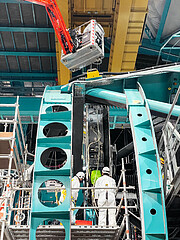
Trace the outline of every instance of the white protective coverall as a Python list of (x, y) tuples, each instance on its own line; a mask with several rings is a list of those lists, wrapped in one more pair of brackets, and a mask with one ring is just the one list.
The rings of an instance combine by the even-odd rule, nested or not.
[[(80, 182), (77, 176), (74, 176), (71, 181), (72, 181), (72, 188), (78, 188), (73, 190), (72, 189), (72, 194), (71, 199), (74, 204), (77, 200), (78, 196), (78, 195), (80, 184)], [(66, 192), (64, 184), (63, 186), (61, 187), (65, 189), (61, 190), (60, 202), (63, 203), (63, 201), (64, 201), (66, 197)]]
[[(78, 188), (73, 190), (72, 191), (72, 197), (71, 195), (72, 207), (76, 206), (75, 205), (76, 200), (77, 201), (80, 185), (80, 181), (78, 177), (76, 176), (74, 176), (71, 181), (72, 181), (72, 188)], [(61, 191), (60, 201), (61, 203), (65, 200), (66, 196), (66, 190), (64, 189), (62, 190)], [(76, 219), (75, 220), (75, 215), (73, 209), (71, 212), (71, 219), (72, 223), (75, 223)], [(63, 184), (64, 188), (66, 187)]]
[[(106, 175), (101, 176), (103, 177), (98, 178), (95, 184), (95, 195), (95, 199), (98, 199), (98, 207), (114, 207), (116, 206), (115, 195), (115, 189), (107, 189), (106, 191), (106, 188), (116, 188), (116, 183), (114, 179), (113, 178)], [(115, 216), (116, 210), (115, 208), (113, 209), (108, 209), (108, 225), (112, 226), (116, 226), (116, 218)], [(107, 209), (99, 209), (99, 214), (98, 225), (101, 226), (106, 226), (106, 221)], [(96, 189), (97, 188), (104, 188), (102, 189)]]
[(72, 200), (73, 202), (77, 201), (79, 191), (80, 185), (80, 181), (78, 177), (76, 176), (75, 175), (72, 179), (72, 188), (78, 188), (73, 190), (72, 191)]
[[(72, 201), (72, 207), (76, 205), (75, 204), (77, 200), (80, 186), (80, 181), (78, 177), (76, 176), (75, 175), (72, 179), (72, 188), (79, 188), (77, 189), (72, 190), (72, 197), (71, 195)], [(76, 220), (75, 215), (73, 209), (71, 212), (71, 222), (74, 224)]]

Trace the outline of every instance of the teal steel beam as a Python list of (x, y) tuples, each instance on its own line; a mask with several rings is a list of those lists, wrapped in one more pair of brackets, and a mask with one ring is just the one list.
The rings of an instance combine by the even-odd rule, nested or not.
[(38, 52), (31, 52), (25, 51), (25, 52), (9, 51), (0, 51), (0, 56), (45, 56), (52, 57), (56, 57), (56, 52), (44, 52), (38, 51), (40, 52), (36, 51)]
[(1, 0), (0, 3), (15, 3), (20, 4), (18, 3), (28, 4), (32, 4), (32, 3), (20, 0)]
[(4, 78), (0, 77), (0, 81), (9, 82), (56, 82), (56, 79), (54, 78), (52, 79), (48, 77), (49, 78), (44, 78), (44, 79), (42, 78), (37, 79), (39, 78), (37, 78), (33, 79), (35, 78), (30, 78), (24, 79), (24, 78), (22, 79), (18, 78), (12, 79), (8, 78)]
[(109, 57), (110, 55), (110, 53), (104, 53), (104, 57)]
[[(175, 47), (171, 46), (173, 47), (165, 47), (162, 49), (167, 50), (172, 50), (170, 51), (178, 50), (178, 54), (180, 51), (180, 47)], [(180, 34), (179, 37), (180, 39)]]
[[(8, 6), (5, 2), (5, 7), (8, 20), (9, 25), (11, 25), (12, 22), (11, 21), (10, 13), (9, 12)], [(16, 49), (16, 45), (13, 33), (12, 32), (10, 33), (12, 38), (14, 49), (15, 51)], [(21, 69), (18, 57), (16, 55), (16, 59), (18, 67), (19, 73), (21, 70)]]
[[(19, 105), (20, 115), (23, 116), (39, 116), (39, 111), (42, 97), (19, 97)], [(14, 116), (14, 108), (2, 107), (0, 107), (0, 115), (13, 116)], [(3, 104), (15, 104), (17, 99), (16, 97), (0, 97), (0, 103)]]
[[(162, 46), (162, 44), (160, 45), (161, 44), (156, 44), (147, 39), (143, 39), (142, 43), (143, 44), (139, 47), (138, 54), (143, 54), (147, 55), (158, 56), (159, 54), (159, 52)], [(174, 50), (173, 53), (169, 53), (164, 51), (162, 53), (161, 51), (161, 56), (164, 60), (168, 59), (168, 61), (173, 62), (177, 62), (179, 57), (179, 52), (178, 50)]]
[[(4, 42), (2, 36), (1, 32), (0, 31), (0, 39), (3, 51), (4, 50), (5, 50)], [(5, 59), (8, 72), (10, 72), (10, 69), (9, 64), (7, 58), (7, 56), (5, 56)]]
[(163, 187), (162, 181), (160, 161), (158, 153), (154, 130), (150, 112), (145, 96), (141, 87), (140, 86), (139, 91), (136, 89), (125, 89), (126, 99), (127, 99), (126, 103), (129, 115), (130, 122), (132, 133), (135, 152), (135, 157), (137, 169), (138, 185), (139, 191), (140, 209), (142, 240), (168, 240), (167, 225)]
[[(140, 54), (155, 56), (158, 56), (159, 54), (159, 50), (157, 50), (150, 48), (142, 46), (140, 46), (138, 52)], [(174, 54), (170, 53), (163, 51), (165, 52), (161, 52), (161, 56), (163, 60), (168, 60), (170, 62), (175, 62), (179, 61), (179, 55)]]
[(54, 77), (55, 78), (57, 77), (57, 73), (46, 73), (42, 72), (44, 73), (40, 72), (0, 72), (0, 80), (2, 76), (3, 77), (44, 77), (48, 78), (46, 77), (52, 78)]
[(104, 47), (109, 51), (110, 51), (111, 45), (111, 39), (110, 41), (108, 37), (108, 40), (106, 36), (104, 39)]
[[(86, 95), (91, 96), (95, 98), (98, 98), (106, 100), (111, 100), (111, 102), (124, 104), (125, 106), (126, 102), (126, 97), (124, 93), (121, 93), (113, 91), (97, 88), (96, 88), (86, 91)], [(171, 104), (161, 102), (153, 100), (147, 99), (147, 101), (149, 105), (150, 110), (151, 110), (162, 113), (167, 114), (169, 113), (171, 106)], [(180, 106), (176, 105), (175, 105), (173, 110), (172, 115), (178, 117), (180, 112)]]
[(54, 33), (54, 29), (49, 27), (2, 27), (1, 25), (0, 30), (0, 32), (45, 32)]
[(111, 111), (109, 112), (110, 116), (118, 116), (120, 112), (121, 114), (121, 116), (127, 116), (127, 110), (123, 108), (116, 108), (112, 106), (111, 105), (109, 110)]
[(166, 22), (167, 17), (171, 2), (171, 0), (166, 0), (164, 7), (164, 8), (161, 19), (160, 23), (156, 37), (155, 42), (158, 43), (160, 42), (164, 27), (164, 26)]
[(155, 38), (154, 37), (152, 33), (147, 24), (145, 26), (145, 31), (151, 43), (153, 43)]

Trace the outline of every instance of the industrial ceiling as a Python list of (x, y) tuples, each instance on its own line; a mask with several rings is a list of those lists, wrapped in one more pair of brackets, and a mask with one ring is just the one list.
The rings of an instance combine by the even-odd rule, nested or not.
[[(105, 57), (101, 66), (97, 66), (100, 71), (108, 70), (112, 72), (129, 71), (167, 62), (174, 62), (179, 61), (179, 45), (180, 37), (178, 32), (179, 28), (179, 15), (178, 11), (180, 4), (178, 0), (97, 0), (57, 0), (64, 19), (68, 27), (74, 28), (84, 23), (93, 18), (97, 20), (103, 27), (105, 32)], [(26, 2), (15, 0), (0, 0), (0, 87), (1, 95), (22, 95), (33, 96), (42, 95), (45, 85), (65, 84), (70, 79), (72, 74), (60, 63), (61, 49), (59, 44), (55, 36), (54, 31), (46, 13), (44, 7)], [(159, 61), (156, 60), (159, 55)]]

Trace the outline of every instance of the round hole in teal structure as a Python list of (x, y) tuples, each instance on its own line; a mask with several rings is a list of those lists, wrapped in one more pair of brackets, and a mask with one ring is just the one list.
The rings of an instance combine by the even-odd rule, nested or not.
[(156, 214), (156, 211), (153, 207), (150, 211), (151, 214), (154, 215)]
[(50, 123), (46, 125), (43, 129), (43, 134), (47, 137), (57, 137), (64, 136), (68, 133), (68, 129), (64, 124), (56, 122), (52, 122), (54, 123)]
[(46, 113), (61, 112), (68, 111), (68, 108), (64, 106), (60, 105), (54, 105), (52, 106), (51, 106), (46, 109)]
[[(48, 232), (44, 233), (45, 231), (46, 226), (47, 228), (50, 233), (49, 239), (59, 239), (64, 240), (65, 238), (65, 229), (63, 225), (60, 221), (61, 220), (55, 219), (46, 219), (40, 224), (42, 225), (39, 225), (36, 231), (36, 238), (37, 240), (39, 239), (43, 239), (44, 236), (44, 239), (47, 239), (47, 233)], [(53, 230), (53, 226), (56, 226), (56, 229), (58, 225), (58, 229), (54, 230)], [(52, 230), (49, 229), (51, 229), (52, 227)]]
[(41, 203), (42, 204), (47, 207), (56, 207), (62, 204), (66, 197), (66, 191), (65, 187), (63, 183), (57, 180), (53, 179), (49, 179), (41, 184), (38, 190), (38, 198)]
[(40, 158), (41, 164), (48, 169), (52, 170), (56, 170), (62, 168), (64, 166), (67, 161), (67, 156), (66, 152), (62, 149), (57, 147), (50, 147), (43, 151)]
[(147, 139), (148, 138), (144, 137), (143, 136), (142, 141), (147, 141)]
[(152, 170), (151, 169), (147, 169), (146, 172), (148, 174), (152, 174)]

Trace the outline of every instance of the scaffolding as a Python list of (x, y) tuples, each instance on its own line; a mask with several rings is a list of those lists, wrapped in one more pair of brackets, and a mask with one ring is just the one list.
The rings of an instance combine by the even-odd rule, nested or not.
[[(3, 185), (3, 189), (0, 200), (1, 208), (1, 240), (6, 239), (29, 239), (29, 230), (32, 208), (32, 177), (28, 176), (27, 159), (28, 152), (19, 111), (19, 98), (18, 96), (15, 104), (1, 104), (0, 107), (7, 107), (14, 108), (14, 117), (10, 119), (1, 119), (0, 122), (4, 129), (4, 131), (0, 133), (0, 141), (6, 141), (9, 147), (9, 152), (0, 154), (0, 160), (5, 160), (4, 162), (7, 166), (7, 171), (5, 165), (1, 166), (3, 168), (0, 172), (0, 179)], [(90, 226), (89, 228), (80, 226), (71, 226), (72, 230), (72, 238), (83, 234), (91, 236), (92, 234), (96, 235), (98, 234), (102, 237), (106, 232), (109, 236), (109, 239), (118, 239), (119, 226), (114, 226), (112, 227), (106, 226), (102, 228), (97, 226)], [(60, 236), (64, 234), (64, 227), (61, 225), (55, 226), (44, 223), (38, 227), (36, 235), (37, 237), (47, 237), (51, 230), (51, 234), (55, 234), (58, 228)], [(61, 192), (64, 188), (63, 186), (50, 186), (46, 185), (39, 188), (38, 191), (46, 191), (52, 194), (57, 195), (56, 198), (58, 206)], [(86, 206), (76, 206), (71, 206), (70, 211), (82, 209), (85, 211), (88, 209), (99, 210), (100, 208), (105, 209), (110, 207)], [(90, 187), (87, 185), (78, 189), (94, 192), (96, 187)], [(124, 190), (124, 186), (122, 187), (118, 186), (118, 190)], [(126, 189), (134, 189), (134, 187), (126, 187)], [(112, 208), (118, 209), (118, 205)], [(76, 189), (71, 187), (71, 191)], [(120, 207), (124, 209), (125, 205)]]
[[(121, 201), (120, 205), (112, 207), (87, 206), (83, 207), (79, 206), (71, 206), (71, 211), (82, 209), (82, 210), (91, 209), (95, 210), (106, 209), (116, 209), (117, 218), (120, 211), (124, 211), (124, 217), (121, 226), (100, 226), (96, 225), (86, 226), (77, 226), (71, 225), (71, 235), (72, 239), (77, 239), (75, 238), (84, 236), (89, 237), (95, 236), (98, 239), (103, 238), (104, 234), (108, 234), (107, 239), (114, 239), (118, 240), (121, 235), (123, 234), (123, 239), (130, 239), (130, 231), (129, 220), (128, 215), (129, 209), (136, 209), (138, 206), (128, 206), (126, 196), (128, 190), (133, 190), (136, 188), (133, 186), (126, 186), (125, 179), (125, 169), (123, 164), (122, 168), (123, 182), (123, 187), (118, 187), (118, 191), (123, 192), (124, 200), (124, 205)], [(12, 224), (9, 226), (10, 234), (14, 239), (18, 239), (22, 233), (24, 235), (23, 239), (29, 239), (29, 224), (30, 226), (29, 218), (29, 214), (31, 210), (30, 203), (27, 207), (20, 203), (16, 208), (12, 208), (11, 210), (18, 211), (22, 214), (22, 212), (27, 211), (28, 215), (27, 221), (23, 222), (24, 219), (19, 222), (17, 220), (16, 224)], [(36, 238), (48, 237), (49, 235), (54, 236), (54, 234), (58, 234), (59, 237), (63, 237), (64, 232), (64, 227), (59, 222), (58, 226), (53, 224), (51, 225), (47, 224), (39, 225), (36, 232)], [(61, 192), (65, 187), (61, 187), (49, 186), (51, 187), (39, 188), (39, 190), (44, 190), (49, 191), (52, 193)], [(24, 192), (24, 194), (32, 191), (32, 188), (24, 188), (14, 187), (12, 191), (20, 191)], [(79, 190), (88, 190), (93, 192), (98, 189), (105, 189), (101, 188), (89, 187), (85, 186), (78, 188)], [(106, 188), (111, 189), (117, 190), (117, 188)], [(71, 191), (77, 189), (77, 188), (72, 188)], [(123, 229), (126, 228), (126, 231)], [(128, 238), (124, 238), (125, 236)]]
[[(15, 217), (18, 214), (20, 217), (20, 212), (14, 210), (13, 208), (15, 192), (14, 193), (13, 188), (18, 186), (22, 186), (24, 180), (25, 164), (27, 156), (27, 147), (25, 144), (25, 140), (19, 110), (19, 98), (18, 96), (15, 104), (0, 104), (0, 108), (2, 107), (14, 109), (14, 115), (13, 119), (1, 119), (0, 122), (1, 126), (4, 126), (4, 131), (0, 131), (0, 169), (1, 194), (0, 201), (0, 212), (1, 234), (1, 240), (3, 240), (6, 234), (6, 225), (9, 225), (11, 223), (12, 211), (16, 211), (14, 213)], [(22, 198), (19, 204), (22, 204)]]
[[(180, 114), (173, 123), (170, 121), (172, 112), (179, 98), (180, 92), (180, 86), (179, 86), (176, 93), (168, 115), (162, 128), (162, 135), (161, 135), (158, 148), (159, 148), (160, 155), (162, 156), (162, 163), (163, 185), (165, 198), (172, 193), (172, 196), (171, 201), (180, 190), (180, 186), (178, 182), (179, 182), (180, 178), (179, 179), (180, 168), (178, 165), (178, 160), (176, 156), (177, 153), (180, 147), (180, 141), (179, 126)], [(175, 187), (176, 191), (174, 192), (172, 191)]]
[[(118, 221), (119, 213), (123, 210), (124, 210), (124, 214), (122, 214), (123, 216), (118, 232), (118, 240), (120, 236), (122, 240), (123, 239), (130, 240), (130, 226), (129, 215), (129, 211), (132, 209), (136, 209), (137, 211), (137, 205), (129, 206), (128, 203), (128, 197), (127, 199), (128, 191), (131, 190), (135, 190), (135, 187), (133, 186), (127, 186), (126, 181), (126, 176), (125, 171), (126, 173), (125, 164), (127, 158), (125, 159), (123, 158), (121, 159), (122, 163), (122, 168), (120, 177), (118, 183), (116, 195), (117, 195), (118, 191), (122, 189), (122, 196), (119, 204), (117, 208), (116, 214), (116, 218)], [(120, 187), (121, 183), (122, 182), (123, 187)], [(124, 206), (123, 204), (124, 202)]]

